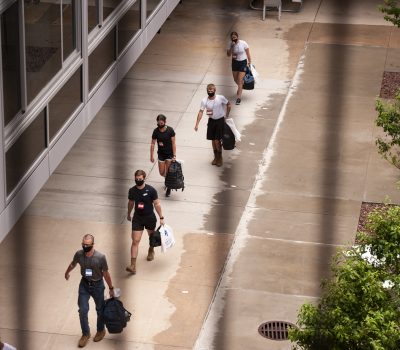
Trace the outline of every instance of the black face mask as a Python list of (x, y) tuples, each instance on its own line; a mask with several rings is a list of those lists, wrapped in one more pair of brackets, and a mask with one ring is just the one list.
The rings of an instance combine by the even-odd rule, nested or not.
[(135, 179), (135, 182), (137, 186), (142, 186), (144, 184), (144, 180), (139, 180)]
[(90, 252), (93, 247), (93, 245), (88, 246), (86, 245), (82, 245), (83, 251), (86, 253)]
[(238, 42), (238, 39), (232, 39), (233, 42), (236, 43)]
[(215, 94), (215, 92), (208, 92), (208, 96), (211, 97), (213, 97)]

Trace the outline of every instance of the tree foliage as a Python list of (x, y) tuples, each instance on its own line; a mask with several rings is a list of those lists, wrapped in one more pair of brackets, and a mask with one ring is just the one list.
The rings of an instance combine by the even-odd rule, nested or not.
[(398, 27), (400, 27), (400, 1), (398, 0), (384, 0), (384, 5), (380, 6), (379, 5), (380, 12), (381, 11), (385, 14), (384, 19), (391, 22)]
[(376, 125), (383, 128), (384, 135), (376, 138), (376, 144), (378, 148), (378, 152), (387, 160), (395, 166), (400, 169), (400, 92), (398, 92), (393, 103), (389, 102), (385, 102), (382, 100), (378, 99), (376, 103), (376, 109), (378, 113), (378, 116), (376, 120)]
[(376, 211), (369, 215), (367, 227), (368, 233), (357, 233), (357, 241), (362, 243), (350, 248), (339, 251), (332, 262), (332, 278), (322, 283), (322, 296), (317, 306), (307, 302), (300, 309), (297, 322), (299, 328), (290, 330), (289, 339), (295, 344), (293, 349), (319, 350), (400, 350), (400, 214), (400, 207), (387, 205), (384, 210)]

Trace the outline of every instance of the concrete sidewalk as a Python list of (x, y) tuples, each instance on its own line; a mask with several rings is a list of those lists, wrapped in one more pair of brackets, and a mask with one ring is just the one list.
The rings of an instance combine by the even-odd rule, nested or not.
[[(336, 247), (354, 241), (361, 201), (381, 202), (388, 194), (394, 203), (400, 203), (400, 197), (395, 184), (399, 177), (398, 171), (380, 158), (373, 143), (376, 136), (374, 103), (380, 89), (383, 71), (400, 69), (400, 32), (384, 21), (376, 7), (381, 1), (306, 1), (300, 13), (283, 13), (280, 23), (272, 12), (261, 22), (261, 12), (249, 10), (247, 1), (185, 1), (175, 11), (146, 51), (134, 66), (0, 247), (0, 287), (0, 334), (2, 339), (23, 349), (68, 349), (76, 347), (80, 334), (76, 302), (79, 273), (75, 270), (67, 283), (63, 278), (65, 269), (80, 245), (82, 234), (91, 232), (96, 236), (96, 248), (107, 254), (115, 286), (122, 289), (122, 301), (135, 316), (122, 335), (109, 335), (100, 343), (89, 342), (89, 349), (266, 349), (290, 349), (290, 343), (266, 340), (256, 332), (260, 323), (271, 320), (296, 321), (297, 310), (303, 302), (318, 300), (320, 279), (327, 276), (330, 258)], [(205, 138), (205, 119), (198, 133), (193, 130), (196, 115), (207, 84), (214, 81), (218, 92), (235, 101), (235, 88), (224, 49), (230, 30), (235, 30), (249, 43), (254, 63), (262, 78), (254, 91), (244, 93), (241, 106), (233, 106), (231, 115), (244, 136), (234, 151), (224, 153), (225, 166), (218, 168), (210, 166), (212, 152)], [(176, 247), (166, 254), (157, 253), (154, 263), (145, 261), (147, 240), (142, 241), (137, 276), (129, 276), (124, 270), (129, 261), (130, 225), (125, 219), (128, 187), (132, 186), (133, 172), (140, 167), (149, 173), (148, 181), (160, 192), (165, 219), (174, 228), (177, 241)], [(149, 162), (150, 137), (158, 113), (164, 113), (177, 134), (178, 158), (183, 160), (187, 188), (164, 200), (162, 180), (155, 165)], [(95, 325), (95, 310), (91, 303), (90, 322)]]

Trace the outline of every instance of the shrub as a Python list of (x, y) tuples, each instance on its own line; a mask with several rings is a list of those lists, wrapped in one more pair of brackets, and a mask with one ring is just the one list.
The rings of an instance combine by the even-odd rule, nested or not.
[(339, 251), (335, 256), (332, 263), (332, 278), (322, 283), (322, 297), (317, 305), (306, 303), (300, 309), (297, 322), (298, 328), (289, 330), (289, 339), (295, 343), (294, 349), (319, 350), (400, 350), (400, 238), (400, 207), (388, 205), (382, 210), (377, 210), (368, 216), (367, 229), (369, 233), (358, 233), (357, 240), (361, 244)]

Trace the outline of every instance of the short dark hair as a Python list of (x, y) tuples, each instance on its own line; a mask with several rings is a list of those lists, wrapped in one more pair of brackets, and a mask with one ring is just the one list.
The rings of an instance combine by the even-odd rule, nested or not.
[(157, 121), (161, 121), (160, 120), (165, 122), (166, 120), (166, 116), (162, 114), (159, 114), (156, 119)]
[(93, 245), (94, 243), (94, 236), (91, 234), (85, 234), (83, 238), (83, 240), (86, 240), (91, 239)]
[(145, 171), (141, 170), (137, 170), (134, 174), (135, 177), (142, 176), (143, 176), (144, 180), (146, 178), (146, 174)]
[(230, 35), (232, 37), (234, 35), (238, 37), (239, 37), (238, 33), (236, 31), (232, 31)]

